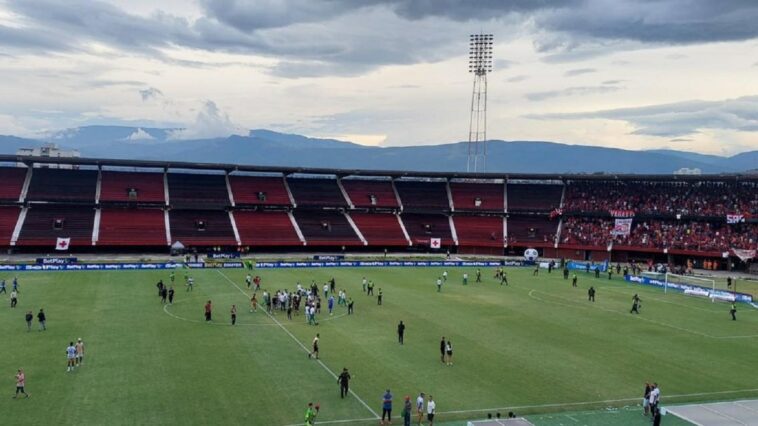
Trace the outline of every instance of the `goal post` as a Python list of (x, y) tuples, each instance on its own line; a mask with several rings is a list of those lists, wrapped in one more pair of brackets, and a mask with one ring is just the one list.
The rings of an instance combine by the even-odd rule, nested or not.
[[(670, 284), (674, 284), (690, 286), (712, 291), (716, 290), (715, 279), (704, 278), (686, 275), (682, 275), (670, 273), (666, 273), (665, 278), (664, 292), (666, 292)], [(705, 294), (706, 298), (707, 294)]]

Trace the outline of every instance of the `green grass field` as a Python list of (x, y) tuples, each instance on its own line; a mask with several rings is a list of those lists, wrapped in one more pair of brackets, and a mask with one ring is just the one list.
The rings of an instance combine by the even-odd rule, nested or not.
[[(308, 401), (321, 402), (320, 422), (344, 421), (336, 424), (376, 424), (383, 391), (390, 387), (395, 397), (395, 415), (400, 412), (403, 395), (434, 394), (439, 421), (454, 424), (498, 411), (534, 416), (535, 424), (550, 424), (550, 413), (630, 406), (639, 402), (645, 381), (657, 381), (661, 385), (663, 405), (691, 401), (758, 397), (758, 382), (751, 370), (758, 345), (758, 310), (739, 306), (738, 321), (730, 321), (728, 305), (601, 278), (579, 273), (579, 288), (574, 288), (557, 273), (533, 278), (531, 269), (508, 269), (511, 286), (500, 287), (486, 270), (483, 284), (460, 285), (463, 269), (450, 269), (450, 279), (437, 294), (434, 282), (442, 270), (433, 268), (259, 269), (264, 289), (292, 289), (297, 281), (322, 283), (331, 277), (355, 299), (355, 315), (347, 316), (340, 306), (333, 317), (321, 313), (318, 327), (306, 325), (302, 315), (290, 321), (280, 312), (269, 318), (264, 312), (249, 313), (243, 270), (193, 270), (197, 285), (191, 294), (178, 285), (174, 306), (161, 306), (154, 284), (161, 278), (168, 283), (168, 272), (77, 272), (20, 274), (20, 305), (12, 310), (4, 298), (0, 322), (4, 342), (0, 362), (0, 405), (2, 424), (245, 424), (279, 426), (303, 423), (303, 413)], [(66, 373), (64, 352), (68, 342), (82, 336), (87, 346), (85, 364), (72, 373)], [(48, 330), (27, 332), (23, 313), (43, 307), (48, 315)], [(12, 400), (16, 368), (24, 367), (31, 399)], [(350, 368), (354, 394), (341, 401), (334, 373)], [(453, 340), (455, 358), (453, 367), (440, 363), (438, 346), (441, 335)], [(383, 307), (359, 289), (363, 275), (385, 290)], [(317, 331), (321, 336), (321, 363), (307, 358), (306, 349)], [(210, 298), (214, 304), (214, 323), (203, 323), (203, 303)], [(639, 293), (643, 302), (640, 316), (629, 315), (632, 294)], [(404, 346), (397, 344), (396, 325), (400, 319), (407, 324)], [(239, 306), (238, 326), (229, 326), (229, 308), (233, 303)], [(648, 420), (634, 413), (618, 424), (648, 424)], [(596, 303), (587, 302), (587, 289), (591, 284), (598, 289)]]

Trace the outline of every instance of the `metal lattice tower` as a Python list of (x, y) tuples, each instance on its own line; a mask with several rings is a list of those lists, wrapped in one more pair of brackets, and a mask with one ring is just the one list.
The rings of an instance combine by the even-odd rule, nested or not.
[(471, 34), (470, 39), (469, 64), (469, 72), (474, 74), (474, 78), (471, 105), (468, 147), (467, 172), (486, 172), (486, 164), (487, 88), (487, 74), (492, 71), (493, 34)]

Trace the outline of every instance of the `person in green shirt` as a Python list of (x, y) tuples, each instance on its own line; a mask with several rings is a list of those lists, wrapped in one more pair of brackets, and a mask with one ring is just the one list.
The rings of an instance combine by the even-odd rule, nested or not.
[(317, 404), (314, 408), (313, 402), (309, 402), (305, 414), (305, 426), (314, 426), (315, 422), (316, 415), (317, 415), (319, 410), (319, 406)]

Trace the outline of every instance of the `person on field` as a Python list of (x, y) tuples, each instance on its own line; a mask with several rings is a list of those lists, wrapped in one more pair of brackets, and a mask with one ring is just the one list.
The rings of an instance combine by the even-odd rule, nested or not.
[(318, 413), (319, 409), (319, 405), (314, 406), (312, 402), (309, 402), (305, 414), (305, 426), (315, 426), (315, 419)]
[(594, 286), (591, 286), (588, 290), (588, 300), (594, 302), (595, 302), (595, 295), (596, 291), (594, 288)]
[(43, 310), (42, 308), (38, 311), (37, 317), (40, 327), (40, 331), (45, 331), (46, 329), (46, 315)]
[(737, 313), (736, 305), (733, 301), (731, 304), (730, 310), (730, 314), (732, 318), (733, 321), (736, 321), (736, 311)]
[(442, 282), (442, 281), (441, 277), (438, 277), (437, 281), (436, 279), (437, 292), (441, 292)]
[(161, 301), (162, 304), (166, 304), (167, 302), (168, 294), (168, 290), (165, 286), (163, 286), (160, 293)]
[(634, 313), (639, 314), (639, 308), (641, 301), (641, 300), (637, 294), (634, 294), (633, 299), (633, 304), (630, 313)]
[(404, 343), (404, 332), (406, 327), (402, 320), (398, 324), (397, 328), (398, 340), (401, 345), (405, 344)]
[(651, 385), (649, 383), (645, 383), (645, 385), (643, 397), (643, 415), (647, 416), (649, 414), (650, 410), (649, 399), (650, 393), (652, 389)]
[(315, 358), (315, 359), (319, 359), (319, 341), (320, 337), (319, 333), (317, 333), (312, 342), (312, 351), (308, 353), (308, 358), (316, 357)]
[(500, 275), (500, 285), (509, 285), (507, 277), (507, 273), (504, 271), (502, 271)]
[(212, 304), (211, 300), (208, 300), (204, 307), (205, 321), (207, 322), (212, 320)]
[(420, 426), (422, 424), (425, 412), (424, 408), (425, 400), (425, 395), (422, 391), (417, 398), (416, 402), (417, 421)]
[(158, 292), (158, 296), (160, 297), (162, 296), (162, 292), (164, 288), (164, 284), (162, 280), (160, 280), (156, 283), (156, 287)]
[[(393, 396), (388, 388), (383, 396), (382, 409), (382, 416), (380, 424), (383, 425), (387, 424), (391, 424), (392, 419), (391, 415), (392, 411), (392, 400)], [(385, 423), (385, 416), (386, 415), (387, 420)]]
[(578, 279), (577, 274), (573, 274), (572, 281), (572, 287), (577, 287), (577, 285)]
[(440, 348), (441, 362), (444, 363), (445, 363), (446, 345), (445, 337), (443, 335), (440, 342)]
[(381, 288), (379, 288), (377, 299), (377, 303), (380, 307), (382, 305), (383, 295), (383, 293)]
[(433, 395), (429, 395), (428, 401), (427, 404), (427, 419), (429, 422), (429, 426), (433, 426), (434, 419), (436, 411), (436, 404), (433, 399)]
[(5, 279), (1, 279), (3, 280), (0, 280), (0, 293), (4, 293), (7, 294), (6, 287), (6, 283)]
[(16, 391), (13, 397), (14, 399), (18, 398), (18, 394), (23, 394), (28, 399), (30, 395), (25, 392), (25, 374), (23, 369), (18, 369), (16, 376), (15, 374), (16, 384)]
[(15, 308), (17, 306), (18, 300), (18, 293), (16, 290), (12, 290), (10, 294), (10, 306), (11, 308)]
[(174, 304), (173, 303), (175, 292), (173, 285), (169, 287), (168, 294), (168, 300), (170, 305)]
[(33, 319), (34, 318), (33, 314), (31, 310), (30, 310), (25, 314), (25, 318), (27, 326), (27, 332), (31, 331)]
[(450, 339), (448, 339), (446, 343), (446, 347), (445, 349), (447, 360), (447, 365), (452, 367), (453, 363), (452, 361), (453, 357), (453, 348)]
[(341, 398), (343, 398), (348, 395), (349, 391), (349, 382), (351, 378), (347, 368), (343, 368), (343, 370), (338, 378), (338, 382), (340, 386), (340, 390)]
[(236, 325), (237, 315), (237, 309), (235, 304), (233, 304), (230, 309), (231, 323), (232, 325)]
[(405, 396), (404, 401), (404, 406), (401, 415), (403, 419), (403, 425), (406, 426), (410, 426), (411, 422), (411, 418), (412, 406), (410, 399), (410, 396)]
[(481, 271), (482, 270), (478, 269), (476, 271), (476, 283), (481, 283)]
[(330, 316), (333, 315), (334, 302), (334, 298), (333, 294), (329, 296), (327, 304), (328, 310)]
[(67, 372), (73, 371), (75, 369), (76, 365), (76, 349), (73, 342), (70, 342), (69, 346), (66, 348), (67, 364)]
[(76, 345), (75, 343), (76, 355), (76, 364), (79, 365), (83, 365), (84, 353), (84, 344), (82, 340), (82, 338), (78, 338)]
[(443, 270), (442, 278), (444, 282), (446, 282), (448, 277), (448, 273), (446, 269), (444, 272)]
[(354, 312), (354, 302), (352, 298), (348, 298), (347, 304), (348, 310), (348, 315), (352, 315)]

